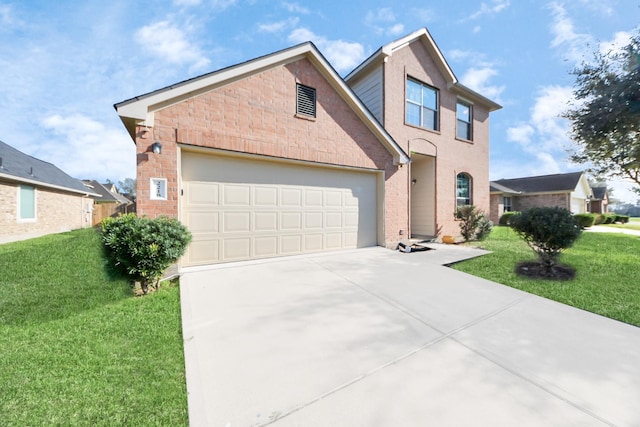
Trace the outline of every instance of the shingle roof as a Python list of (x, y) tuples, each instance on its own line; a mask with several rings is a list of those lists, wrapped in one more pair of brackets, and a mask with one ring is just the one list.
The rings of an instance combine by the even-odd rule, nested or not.
[(102, 184), (94, 180), (83, 180), (84, 183), (90, 187), (92, 191), (98, 194), (103, 197), (98, 198), (97, 201), (102, 202), (117, 202), (123, 204), (131, 204), (132, 202), (127, 198), (119, 193), (113, 192), (108, 189), (105, 184)]
[(550, 192), (564, 192), (573, 191), (577, 186), (583, 172), (571, 172), (573, 173), (547, 175), (521, 178), (507, 179), (503, 179), (495, 181), (491, 181), (491, 191), (505, 191), (499, 188), (506, 188), (512, 190), (511, 192), (531, 193)]
[(80, 182), (80, 180), (73, 178), (52, 164), (27, 155), (0, 140), (0, 178), (8, 179), (33, 184), (40, 184), (45, 186), (89, 195), (94, 193)]
[(594, 195), (594, 199), (598, 199), (599, 200), (604, 199), (607, 191), (607, 187), (606, 186), (602, 186), (600, 187), (592, 187), (592, 190)]

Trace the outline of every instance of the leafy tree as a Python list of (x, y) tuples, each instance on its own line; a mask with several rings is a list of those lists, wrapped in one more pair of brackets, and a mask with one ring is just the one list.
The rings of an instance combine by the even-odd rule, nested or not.
[(510, 218), (510, 225), (526, 242), (538, 256), (541, 263), (547, 270), (553, 270), (558, 264), (558, 259), (562, 251), (572, 246), (581, 233), (580, 223), (567, 209), (555, 207), (534, 207)]
[(136, 179), (129, 178), (125, 178), (124, 181), (118, 181), (118, 188), (121, 194), (125, 194), (134, 202), (136, 198), (136, 187), (137, 183)]
[(106, 218), (101, 222), (102, 232), (102, 238), (105, 248), (107, 257), (116, 271), (134, 281), (139, 281), (144, 294), (148, 293), (148, 286), (154, 283), (157, 289), (159, 280), (163, 272), (183, 255), (192, 238), (187, 228), (176, 219), (165, 217), (151, 219), (144, 217), (140, 218), (133, 214), (127, 214), (114, 218)]
[[(640, 33), (631, 38), (630, 43), (620, 52), (595, 52), (595, 62), (584, 64), (572, 72), (576, 77), (574, 93), (577, 103), (563, 115), (571, 121), (573, 140), (577, 146), (571, 154), (571, 158), (575, 163), (590, 164), (592, 172), (600, 176), (615, 176), (629, 178), (640, 186)], [(635, 191), (640, 192), (637, 187)]]

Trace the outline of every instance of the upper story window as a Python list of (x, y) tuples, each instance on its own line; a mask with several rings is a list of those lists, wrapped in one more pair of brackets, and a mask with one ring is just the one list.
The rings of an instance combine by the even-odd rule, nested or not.
[(406, 96), (406, 123), (432, 130), (439, 130), (438, 95), (438, 90), (432, 87), (412, 79), (407, 79)]
[(316, 117), (316, 89), (311, 87), (305, 86), (301, 84), (296, 84), (296, 92), (297, 96), (296, 103), (296, 114), (311, 117)]
[(457, 174), (456, 185), (456, 206), (463, 206), (472, 204), (471, 191), (471, 178), (468, 174), (464, 173)]
[(34, 187), (25, 185), (21, 185), (18, 189), (18, 221), (36, 221), (36, 191)]
[(457, 138), (471, 141), (473, 140), (472, 131), (472, 106), (466, 103), (458, 101), (457, 106)]

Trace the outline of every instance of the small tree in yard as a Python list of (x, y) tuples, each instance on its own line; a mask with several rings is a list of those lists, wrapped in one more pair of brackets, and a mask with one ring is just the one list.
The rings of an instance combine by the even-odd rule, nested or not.
[(458, 206), (454, 214), (456, 220), (460, 220), (460, 224), (461, 234), (465, 242), (475, 239), (482, 240), (487, 237), (493, 228), (493, 223), (488, 219), (484, 213), (472, 205), (466, 205), (462, 206)]
[(538, 256), (540, 262), (536, 265), (528, 264), (523, 268), (518, 269), (519, 273), (532, 276), (552, 278), (572, 278), (574, 271), (558, 265), (558, 259), (562, 251), (572, 246), (581, 234), (580, 222), (566, 209), (554, 207), (535, 207), (523, 212), (519, 215), (512, 217), (510, 221), (511, 226), (526, 242)]
[(107, 218), (102, 221), (102, 238), (105, 246), (107, 257), (116, 271), (134, 281), (138, 281), (144, 294), (148, 293), (149, 285), (155, 282), (155, 286), (157, 290), (159, 280), (163, 272), (183, 255), (192, 237), (189, 231), (178, 220), (166, 217), (151, 219), (145, 217), (139, 218), (134, 214), (128, 214), (113, 218)]

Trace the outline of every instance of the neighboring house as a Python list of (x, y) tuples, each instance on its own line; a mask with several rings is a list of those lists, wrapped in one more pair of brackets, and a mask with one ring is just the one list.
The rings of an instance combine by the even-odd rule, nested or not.
[(609, 199), (608, 190), (606, 186), (592, 186), (593, 197), (590, 202), (590, 213), (608, 213)]
[(491, 202), (490, 219), (497, 223), (504, 212), (511, 211), (523, 211), (533, 207), (539, 207), (544, 206), (565, 208), (575, 214), (589, 212), (589, 202), (593, 199), (592, 190), (583, 172), (574, 172), (570, 173), (508, 179), (503, 179), (490, 182)]
[(312, 43), (306, 43), (192, 79), (116, 104), (115, 108), (137, 147), (137, 213), (151, 217), (163, 214), (179, 218), (192, 231), (194, 239), (181, 263), (185, 266), (379, 245), (391, 247), (413, 235), (460, 234), (453, 215), (456, 204), (472, 203), (488, 210), (488, 115), (500, 106), (460, 85), (426, 30), (422, 30), (382, 48), (352, 73), (346, 80), (358, 90), (358, 82), (371, 74), (385, 76), (369, 98), (357, 96)]
[(119, 193), (114, 184), (101, 184), (94, 180), (83, 180), (83, 184), (100, 196), (94, 198), (94, 206), (92, 218), (92, 225), (98, 225), (104, 218), (126, 213), (131, 212), (133, 204), (129, 199)]
[(1, 141), (0, 142), (0, 212), (0, 243), (14, 241), (91, 226), (91, 214), (93, 206), (93, 197), (98, 196), (78, 180), (71, 177), (52, 164), (48, 163), (25, 154)]

